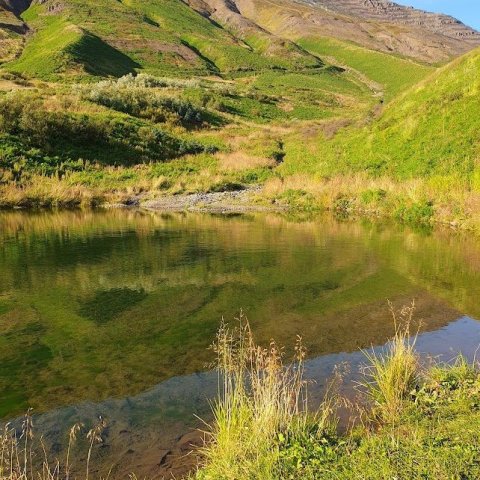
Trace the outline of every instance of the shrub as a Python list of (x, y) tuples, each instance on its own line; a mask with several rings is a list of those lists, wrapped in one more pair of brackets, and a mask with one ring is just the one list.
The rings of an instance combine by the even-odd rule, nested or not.
[(82, 94), (83, 98), (90, 101), (135, 117), (147, 119), (157, 123), (178, 123), (188, 127), (199, 127), (208, 120), (208, 113), (188, 101), (162, 96), (146, 88), (141, 88), (137, 85), (132, 86), (128, 83), (112, 84), (108, 82), (101, 82), (93, 86), (87, 87), (83, 87)]
[(42, 99), (38, 95), (9, 95), (0, 101), (0, 133), (4, 133), (4, 141), (0, 149), (0, 161), (3, 168), (12, 169), (15, 162), (23, 155), (27, 158), (27, 168), (38, 173), (63, 175), (62, 170), (80, 170), (85, 167), (88, 161), (119, 165), (129, 165), (151, 161), (161, 161), (188, 154), (195, 154), (206, 151), (215, 151), (215, 147), (207, 147), (197, 142), (184, 140), (166, 132), (157, 126), (135, 120), (112, 115), (92, 115), (54, 111), (48, 111), (44, 108)]
[(401, 205), (397, 210), (395, 214), (396, 218), (406, 223), (413, 223), (411, 224), (420, 223), (426, 224), (431, 223), (433, 218), (435, 211), (432, 201), (421, 201), (420, 202), (416, 202), (410, 205)]
[(379, 188), (380, 189), (370, 189), (365, 191), (361, 193), (361, 199), (364, 204), (376, 204), (380, 202), (384, 201), (387, 196), (387, 191), (383, 189)]

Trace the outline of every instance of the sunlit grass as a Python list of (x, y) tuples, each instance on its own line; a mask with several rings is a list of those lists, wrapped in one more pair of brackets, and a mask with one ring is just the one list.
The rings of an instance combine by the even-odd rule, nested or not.
[(379, 353), (365, 351), (368, 363), (364, 373), (365, 379), (363, 386), (372, 408), (371, 413), (377, 421), (388, 423), (394, 423), (399, 421), (407, 399), (418, 384), (420, 371), (419, 366), (419, 359), (415, 349), (416, 337), (411, 334), (411, 327), (414, 310), (414, 305), (404, 308), (398, 313), (391, 307), (395, 328), (395, 334), (383, 351)]
[(331, 403), (324, 402), (316, 416), (308, 417), (303, 409), (296, 408), (305, 380), (303, 370), (284, 367), (275, 344), (265, 351), (254, 344), (249, 327), (245, 325), (235, 337), (223, 327), (220, 331), (217, 344), (219, 354), (220, 396), (214, 407), (215, 418), (204, 450), (204, 464), (196, 475), (197, 479), (260, 479), (325, 480), (334, 478), (372, 480), (399, 478), (424, 479), (478, 478), (478, 448), (480, 444), (475, 432), (480, 422), (477, 405), (480, 395), (480, 375), (477, 367), (460, 358), (453, 364), (435, 364), (422, 370), (415, 347), (415, 337), (410, 331), (414, 310), (413, 305), (396, 312), (392, 310), (395, 326), (395, 334), (385, 349), (374, 354), (366, 353), (367, 364), (358, 401), (362, 414), (355, 428), (343, 432), (332, 430)]
[(201, 479), (260, 479), (265, 480), (277, 478), (280, 455), (279, 441), (295, 437), (303, 432), (312, 424), (322, 431), (330, 427), (333, 402), (328, 398), (317, 416), (309, 417), (307, 409), (306, 383), (303, 365), (305, 354), (301, 341), (297, 339), (294, 362), (288, 365), (284, 364), (282, 350), (273, 342), (267, 347), (261, 347), (255, 343), (248, 321), (241, 314), (237, 329), (231, 330), (224, 325), (220, 328), (215, 345), (219, 378), (219, 397), (213, 406), (214, 421), (207, 433), (207, 442), (202, 451), (206, 468), (198, 474)]

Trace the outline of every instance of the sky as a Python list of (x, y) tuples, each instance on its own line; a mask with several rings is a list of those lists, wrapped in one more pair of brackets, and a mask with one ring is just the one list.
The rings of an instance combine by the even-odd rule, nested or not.
[(459, 19), (466, 24), (480, 30), (480, 0), (393, 0), (397, 3), (404, 5), (408, 5), (425, 10), (430, 11), (449, 14)]

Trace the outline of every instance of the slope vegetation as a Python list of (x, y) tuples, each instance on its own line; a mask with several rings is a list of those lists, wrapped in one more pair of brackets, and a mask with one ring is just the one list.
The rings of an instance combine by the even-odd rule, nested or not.
[(331, 38), (311, 37), (298, 39), (299, 44), (307, 50), (331, 62), (345, 67), (359, 73), (364, 81), (371, 84), (373, 89), (384, 96), (388, 100), (412, 85), (417, 83), (434, 70), (432, 67), (393, 55), (369, 49), (350, 43)]
[[(160, 75), (188, 76), (271, 70), (301, 70), (322, 67), (321, 55), (327, 55), (331, 61), (356, 69), (370, 81), (381, 85), (389, 96), (419, 80), (428, 69), (419, 63), (433, 63), (445, 61), (480, 44), (480, 34), (449, 17), (440, 16), (377, 1), (366, 4), (358, 0), (327, 1), (252, 0), (124, 0), (113, 2), (106, 0), (75, 0), (31, 2), (27, 0), (0, 0), (0, 9), (10, 19), (4, 24), (0, 23), (0, 32), (8, 37), (17, 36), (16, 41), (5, 42), (4, 61), (15, 60), (7, 67), (13, 71), (50, 80), (72, 75), (121, 76), (125, 73), (143, 71)], [(384, 74), (372, 63), (386, 64)], [(418, 62), (401, 62), (398, 57), (410, 58)], [(20, 53), (23, 42), (27, 44), (19, 59), (15, 59)], [(385, 53), (388, 57), (374, 56), (378, 51)], [(400, 75), (391, 75), (392, 68)]]
[[(67, 0), (61, 4), (49, 1), (32, 5), (22, 16), (35, 33), (28, 41), (21, 57), (8, 67), (12, 70), (48, 79), (60, 74), (87, 74), (120, 76), (131, 71), (142, 70), (159, 74), (204, 75), (214, 73), (249, 70), (322, 67), (321, 61), (290, 42), (278, 39), (259, 29), (263, 36), (243, 38), (203, 15), (180, 0), (168, 0), (148, 2), (137, 0), (125, 0), (121, 2)], [(269, 48), (270, 43), (275, 44), (275, 48)]]
[(403, 178), (422, 176), (459, 174), (469, 176), (478, 172), (477, 161), (480, 155), (480, 143), (478, 139), (480, 120), (478, 113), (480, 89), (480, 48), (439, 70), (388, 105), (379, 119), (357, 132), (346, 130), (331, 142), (325, 145), (329, 160), (322, 165), (329, 172), (338, 171), (339, 167), (345, 171), (355, 171), (366, 170), (376, 175), (389, 174)]

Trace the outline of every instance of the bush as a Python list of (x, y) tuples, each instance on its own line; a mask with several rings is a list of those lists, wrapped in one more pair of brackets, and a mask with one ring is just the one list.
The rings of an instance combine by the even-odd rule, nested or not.
[(132, 86), (128, 83), (119, 83), (113, 84), (109, 82), (101, 82), (92, 87), (83, 87), (82, 97), (87, 100), (95, 103), (138, 118), (142, 118), (150, 120), (156, 123), (177, 123), (187, 127), (201, 127), (203, 123), (208, 122), (208, 113), (204, 110), (187, 101), (162, 96), (146, 88), (141, 88), (137, 85)]
[(15, 162), (23, 155), (27, 158), (25, 169), (48, 175), (56, 174), (62, 176), (68, 170), (82, 170), (88, 161), (117, 165), (129, 165), (151, 161), (161, 161), (188, 154), (194, 154), (215, 150), (214, 147), (206, 147), (197, 142), (189, 141), (176, 137), (154, 125), (112, 115), (89, 115), (45, 110), (42, 99), (35, 95), (20, 94), (8, 96), (0, 101), (0, 133), (4, 133), (4, 142), (0, 151), (1, 168), (13, 170)]
[(397, 210), (395, 216), (400, 220), (406, 223), (417, 224), (429, 224), (432, 220), (435, 212), (433, 202), (429, 201), (420, 201), (422, 202), (417, 202), (410, 205), (401, 205)]
[(200, 81), (193, 79), (177, 79), (157, 77), (147, 74), (139, 74), (135, 76), (131, 73), (116, 80), (112, 80), (101, 82), (102, 85), (113, 86), (121, 86), (147, 88), (165, 88), (169, 87), (174, 88), (190, 88), (200, 86)]

